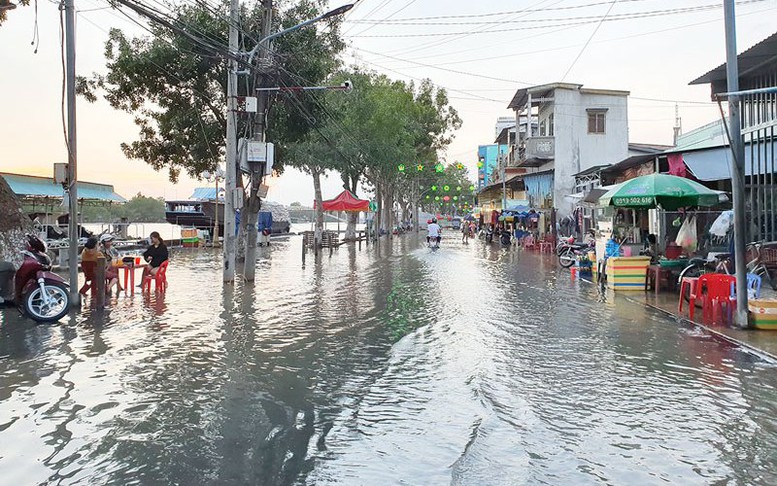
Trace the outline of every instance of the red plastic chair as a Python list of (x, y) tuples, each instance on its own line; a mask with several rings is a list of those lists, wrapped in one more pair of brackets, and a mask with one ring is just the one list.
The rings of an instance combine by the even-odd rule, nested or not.
[(533, 235), (529, 235), (524, 238), (523, 243), (523, 248), (528, 249), (536, 249), (536, 244), (535, 239)]
[(142, 290), (150, 292), (151, 284), (152, 279), (155, 283), (155, 292), (165, 292), (168, 285), (166, 277), (166, 271), (168, 267), (169, 260), (162, 263), (158, 268), (158, 270), (155, 276), (148, 276), (144, 279), (143, 284)]
[[(705, 320), (710, 319), (713, 323), (717, 322), (719, 316), (724, 315), (729, 315), (723, 313), (723, 305), (725, 304), (728, 311), (731, 305), (731, 284), (736, 282), (736, 277), (729, 275), (712, 273), (700, 276), (696, 288), (696, 292), (691, 294), (689, 314), (692, 320), (695, 308), (695, 300), (698, 298), (703, 298), (703, 316)], [(706, 292), (703, 297), (699, 294)]]
[(95, 278), (96, 268), (97, 262), (93, 261), (81, 261), (81, 266), (85, 279), (84, 285), (80, 288), (79, 293), (82, 295), (86, 295), (90, 290), (93, 297), (97, 287)]

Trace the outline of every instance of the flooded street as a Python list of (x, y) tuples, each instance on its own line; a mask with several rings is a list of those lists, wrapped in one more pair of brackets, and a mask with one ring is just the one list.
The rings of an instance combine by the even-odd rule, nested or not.
[(552, 258), (474, 241), (466, 246), (451, 238), (435, 253), (406, 236), (376, 251), (345, 246), (301, 267), (301, 237), (293, 237), (261, 250), (255, 287), (222, 288), (220, 260), (211, 250), (175, 250), (168, 270), (168, 293), (114, 297), (103, 315), (88, 309), (55, 326), (35, 325), (10, 308), (0, 312), (0, 484), (371, 484), (455, 485), (592, 484), (777, 484), (777, 367), (620, 297), (598, 304), (594, 286), (571, 281)]

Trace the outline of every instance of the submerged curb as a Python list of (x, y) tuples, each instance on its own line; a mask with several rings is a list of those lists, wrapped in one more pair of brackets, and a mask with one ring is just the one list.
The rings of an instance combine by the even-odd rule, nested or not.
[[(634, 303), (644, 305), (676, 320), (695, 327), (701, 328), (717, 339), (721, 340), (740, 347), (752, 354), (760, 358), (773, 364), (777, 364), (777, 356), (769, 352), (721, 332), (709, 326), (691, 320), (683, 316), (678, 315), (651, 303), (626, 295), (619, 295), (628, 301)], [(581, 277), (580, 281), (595, 285), (596, 283)]]

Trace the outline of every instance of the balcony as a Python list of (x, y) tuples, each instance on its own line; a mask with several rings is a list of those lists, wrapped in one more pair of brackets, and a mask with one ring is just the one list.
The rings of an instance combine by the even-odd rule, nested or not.
[(544, 161), (554, 160), (555, 145), (555, 141), (554, 137), (532, 137), (527, 139), (526, 140), (526, 159), (538, 159)]

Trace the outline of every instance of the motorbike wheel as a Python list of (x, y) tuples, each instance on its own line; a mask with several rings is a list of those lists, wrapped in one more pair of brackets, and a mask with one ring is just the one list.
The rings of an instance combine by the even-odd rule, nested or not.
[(576, 261), (576, 257), (575, 253), (571, 248), (567, 248), (566, 250), (561, 253), (558, 257), (560, 265), (564, 268), (569, 268), (573, 266)]
[(43, 297), (40, 287), (35, 287), (27, 294), (23, 296), (23, 304), (26, 312), (34, 321), (48, 323), (57, 321), (67, 314), (70, 306), (70, 299), (67, 286), (61, 283), (55, 282), (48, 282), (44, 284), (44, 289), (52, 303), (48, 304), (44, 303)]

